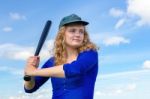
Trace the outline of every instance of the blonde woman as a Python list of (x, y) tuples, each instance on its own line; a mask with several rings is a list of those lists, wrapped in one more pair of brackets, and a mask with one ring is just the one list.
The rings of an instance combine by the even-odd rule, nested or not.
[(85, 26), (89, 24), (88, 22), (82, 20), (79, 16), (75, 14), (71, 14), (71, 15), (64, 17), (61, 21), (59, 26), (59, 30), (54, 43), (54, 56), (49, 59), (42, 67), (41, 69), (37, 69), (40, 60), (38, 56), (31, 56), (27, 61), (25, 70), (25, 74), (31, 76), (31, 80), (29, 81), (25, 81), (24, 86), (25, 92), (30, 93), (34, 92), (35, 91), (41, 87), (49, 78), (51, 78), (52, 88), (53, 93), (52, 98), (53, 99), (93, 99), (95, 83), (98, 71), (98, 55), (96, 46), (90, 41), (88, 34), (86, 30)]

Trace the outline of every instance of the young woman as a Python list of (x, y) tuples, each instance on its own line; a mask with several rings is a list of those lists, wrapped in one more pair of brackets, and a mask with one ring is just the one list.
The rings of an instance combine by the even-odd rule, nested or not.
[(50, 78), (51, 78), (51, 80), (53, 91), (52, 99), (93, 99), (94, 89), (96, 79), (98, 71), (98, 55), (96, 46), (90, 41), (88, 34), (86, 30), (85, 26), (89, 24), (88, 22), (84, 21), (78, 16), (74, 14), (67, 16), (62, 19), (59, 26), (59, 30), (54, 43), (54, 56), (49, 59), (42, 67), (41, 69), (37, 69), (39, 62), (39, 57), (37, 56), (31, 56), (27, 61), (26, 67), (25, 70), (25, 74), (31, 76), (31, 80), (29, 81), (25, 81), (24, 86), (25, 92), (30, 93), (34, 92), (35, 91), (40, 87)]

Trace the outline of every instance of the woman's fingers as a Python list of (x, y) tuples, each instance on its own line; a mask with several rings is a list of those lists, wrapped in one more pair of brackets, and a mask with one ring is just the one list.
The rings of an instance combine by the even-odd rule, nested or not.
[(40, 59), (39, 56), (32, 56), (28, 58), (27, 61), (27, 65), (38, 66), (39, 64)]
[(26, 64), (24, 72), (25, 76), (26, 75), (32, 71), (36, 68), (37, 68), (39, 64), (40, 58), (39, 56), (32, 56), (28, 58)]
[(35, 62), (39, 60), (39, 57), (37, 56), (32, 56), (28, 58), (28, 62)]

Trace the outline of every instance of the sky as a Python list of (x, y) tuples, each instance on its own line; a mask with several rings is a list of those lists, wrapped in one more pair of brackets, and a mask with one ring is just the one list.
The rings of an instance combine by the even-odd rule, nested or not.
[(47, 20), (52, 20), (52, 25), (45, 43), (40, 54), (41, 61), (40, 66), (47, 60), (51, 57), (52, 52), (53, 42), (57, 33), (60, 20), (65, 16), (69, 15), (74, 13), (78, 15), (84, 20), (88, 21), (90, 24), (86, 27), (89, 33), (91, 41), (95, 43), (100, 49), (98, 50), (99, 60), (99, 70), (95, 86), (94, 99), (149, 99), (150, 95), (150, 44), (147, 42), (150, 42), (150, 2), (147, 2), (147, 0), (73, 0), (33, 0), (1, 0), (0, 3), (0, 79), (0, 89), (0, 99), (50, 99), (52, 94), (51, 82), (49, 81), (44, 84), (39, 90), (32, 94), (28, 94), (24, 92), (23, 85), (23, 72), (26, 60), (28, 57), (33, 55), (39, 39), (40, 35)]

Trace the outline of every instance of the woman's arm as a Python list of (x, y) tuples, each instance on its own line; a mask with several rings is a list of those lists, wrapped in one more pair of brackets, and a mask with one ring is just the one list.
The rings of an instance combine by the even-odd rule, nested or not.
[[(34, 92), (35, 91), (46, 82), (49, 78), (49, 77), (36, 76), (34, 77), (31, 76), (31, 81), (25, 81), (24, 84), (24, 88), (25, 92), (30, 93)], [(35, 66), (36, 64), (35, 65), (32, 63), (35, 63), (33, 62), (38, 63), (38, 59), (37, 61), (35, 55), (34, 57), (30, 57), (27, 61), (27, 62), (26, 66), (25, 71), (26, 76), (29, 71), (34, 72), (32, 71), (37, 70), (37, 67), (39, 66)], [(53, 57), (51, 58), (46, 62), (45, 63), (41, 68), (48, 68), (53, 66)]]
[(31, 69), (26, 72), (28, 74), (26, 75), (32, 76), (36, 76), (49, 77), (57, 77), (64, 78), (65, 77), (63, 67), (63, 65), (57, 65), (59, 66), (55, 66), (48, 68), (37, 69), (33, 67), (34, 68), (29, 68)]
[(26, 70), (26, 74), (30, 76), (35, 76), (50, 77), (58, 77), (62, 78), (75, 76), (82, 75), (80, 74), (84, 73), (92, 68), (98, 61), (98, 57), (97, 52), (93, 51), (87, 51), (83, 52), (81, 56), (75, 61), (69, 64), (65, 64), (51, 67), (48, 68), (38, 69), (33, 66), (28, 66), (31, 67)]

